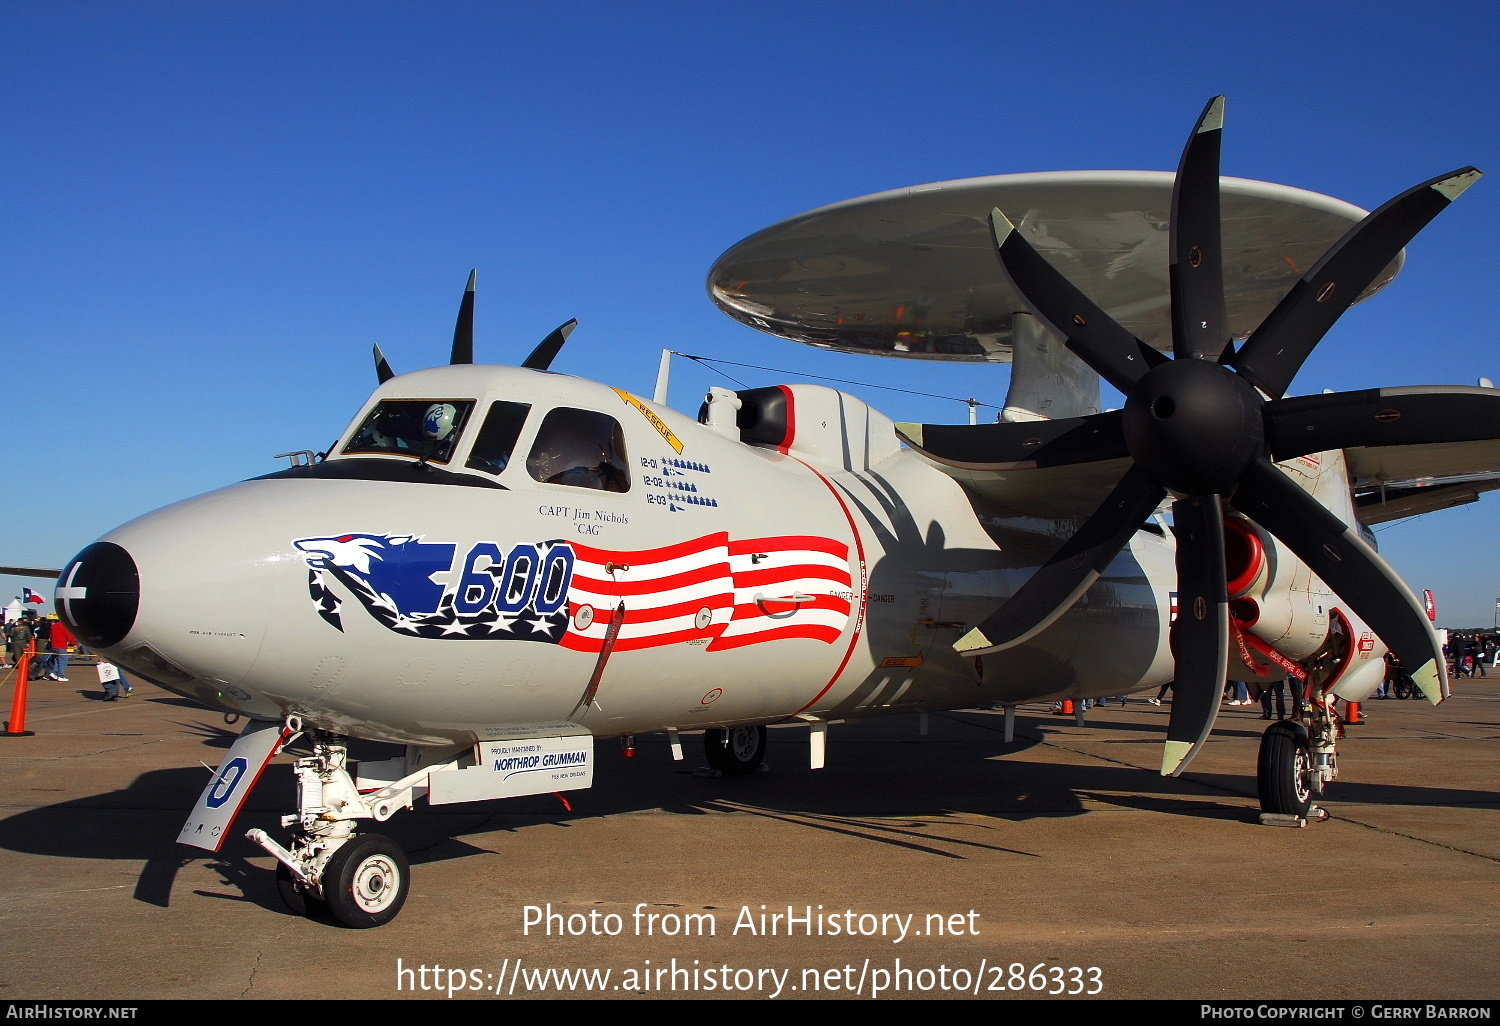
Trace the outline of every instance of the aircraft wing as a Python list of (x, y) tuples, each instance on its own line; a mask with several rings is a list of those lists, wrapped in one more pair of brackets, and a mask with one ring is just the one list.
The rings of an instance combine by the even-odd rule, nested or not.
[(1483, 477), (1500, 473), (1500, 440), (1484, 439), (1474, 441), (1352, 448), (1346, 451), (1353, 486), (1357, 489), (1377, 487), (1383, 483), (1390, 487), (1449, 478)]
[[(971, 490), (1021, 515), (1071, 519), (1091, 514), (1123, 476), (1131, 461), (1119, 442), (1118, 411), (1081, 418), (982, 425), (896, 425), (902, 440), (923, 458)], [(1345, 450), (1359, 517), (1368, 526), (1477, 501), (1481, 493), (1500, 488), (1500, 439), (1487, 439), (1356, 447)], [(1480, 392), (1454, 388), (1454, 392)]]
[(60, 569), (49, 568), (17, 567), (6, 566), (0, 568), (0, 575), (42, 578), (50, 578), (54, 579), (60, 577), (62, 572)]
[(1359, 447), (1345, 450), (1357, 506), (1356, 513), (1366, 525), (1384, 523), (1476, 501), (1481, 493), (1500, 488), (1500, 439), (1479, 439), (1453, 442)]
[(1365, 525), (1372, 526), (1475, 502), (1483, 492), (1500, 489), (1500, 473), (1455, 476), (1384, 482), (1377, 486), (1355, 490), (1356, 514)]
[(1028, 422), (1004, 422), (980, 425), (929, 425), (909, 423), (896, 424), (899, 437), (925, 460), (966, 487), (1018, 515), (1055, 519), (1083, 518), (1093, 513), (1119, 482), (1132, 462), (1119, 440), (1118, 411), (1090, 416)]
[(1000, 469), (980, 467), (962, 468), (931, 460), (936, 466), (970, 490), (1019, 515), (1051, 519), (1072, 519), (1086, 517), (1099, 507), (1131, 466), (1131, 460), (1125, 459), (1043, 468)]

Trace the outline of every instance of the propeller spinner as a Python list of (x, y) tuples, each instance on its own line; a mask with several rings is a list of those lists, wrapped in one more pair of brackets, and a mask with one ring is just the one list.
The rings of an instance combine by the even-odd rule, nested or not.
[[(1175, 695), (1161, 773), (1176, 776), (1206, 740), (1217, 713), (1231, 645), (1222, 519), (1226, 502), (1279, 538), (1380, 636), (1434, 704), (1448, 695), (1444, 658), (1431, 624), (1409, 589), (1369, 544), (1273, 464), (1325, 449), (1456, 441), (1500, 436), (1500, 407), (1493, 397), (1444, 388), (1405, 388), (1281, 398), (1296, 372), (1329, 328), (1417, 232), (1481, 175), (1471, 166), (1423, 183), (1394, 198), (1350, 229), (1293, 288), (1237, 351), (1230, 341), (1223, 284), (1218, 162), (1225, 98), (1210, 100), (1185, 148), (1173, 188), (1170, 283), (1173, 354), (1170, 359), (1127, 331), (1058, 272), (997, 208), (990, 219), (1001, 265), (1026, 303), (1087, 364), (1128, 397), (1123, 411), (1049, 424), (1055, 462), (1074, 463), (1130, 457), (1133, 463), (1098, 510), (1004, 605), (954, 645), (961, 652), (980, 656), (1020, 644), (1050, 625), (1081, 597), (1168, 494), (1175, 494), (1179, 614), (1175, 629)], [(1007, 463), (1021, 454), (1043, 466), (1052, 454), (1037, 448), (1038, 424), (995, 424), (957, 444), (967, 462)], [(924, 426), (914, 444), (935, 455), (960, 430)]]

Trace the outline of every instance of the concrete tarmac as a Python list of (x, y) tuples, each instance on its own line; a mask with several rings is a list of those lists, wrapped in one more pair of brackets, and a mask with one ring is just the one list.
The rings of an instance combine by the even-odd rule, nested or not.
[[(703, 776), (699, 737), (685, 736), (686, 762), (672, 763), (665, 738), (640, 738), (634, 759), (603, 740), (594, 789), (570, 794), (571, 812), (553, 795), (401, 813), (378, 829), (402, 842), (414, 866), (406, 909), (386, 928), (358, 931), (289, 913), (275, 891), (272, 860), (242, 836), (253, 825), (285, 837), (276, 820), (293, 807), (289, 756), (272, 763), (220, 855), (175, 845), (182, 820), (240, 727), (145, 683), (130, 700), (105, 704), (91, 666), (74, 666), (70, 683), (33, 683), (28, 725), (37, 736), (0, 739), (0, 999), (297, 998), (506, 998), (571, 996), (866, 997), (1013, 997), (1062, 990), (1115, 998), (1494, 999), (1500, 992), (1500, 786), (1500, 680), (1459, 680), (1448, 704), (1373, 700), (1341, 749), (1342, 776), (1326, 798), (1333, 819), (1298, 830), (1259, 826), (1254, 792), (1260, 709), (1224, 707), (1211, 742), (1182, 780), (1157, 775), (1168, 710), (1140, 700), (1091, 712), (1084, 728), (1039, 706), (1022, 707), (1015, 743), (1004, 744), (999, 712), (934, 713), (924, 738), (912, 714), (831, 727), (827, 769), (809, 770), (806, 728), (772, 728), (768, 772), (738, 779)], [(546, 976), (547, 969), (598, 971), (587, 978)]]

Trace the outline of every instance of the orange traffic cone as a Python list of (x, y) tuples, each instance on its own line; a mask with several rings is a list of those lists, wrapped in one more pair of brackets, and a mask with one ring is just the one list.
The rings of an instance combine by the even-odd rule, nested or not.
[(18, 663), (16, 684), (14, 690), (10, 721), (5, 722), (5, 729), (0, 732), (0, 736), (14, 737), (23, 736), (34, 736), (35, 732), (25, 729), (26, 705), (31, 662), (35, 652), (35, 642), (31, 641)]
[(1361, 724), (1367, 721), (1361, 714), (1359, 702), (1351, 701), (1346, 701), (1346, 706), (1344, 720), (1345, 723), (1353, 725)]

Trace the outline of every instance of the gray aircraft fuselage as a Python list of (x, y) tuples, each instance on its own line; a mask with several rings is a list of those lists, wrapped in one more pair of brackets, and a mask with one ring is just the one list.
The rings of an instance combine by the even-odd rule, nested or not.
[[(569, 721), (599, 736), (763, 723), (799, 716), (827, 720), (1068, 696), (1115, 695), (1158, 685), (1172, 676), (1168, 643), (1174, 546), (1165, 531), (1143, 529), (1074, 608), (1028, 644), (978, 660), (958, 655), (951, 644), (1013, 592), (1076, 526), (1076, 521), (1028, 517), (978, 497), (898, 444), (891, 421), (853, 397), (815, 385), (787, 388), (790, 423), (784, 445), (746, 445), (732, 426), (700, 424), (668, 408), (583, 379), (518, 368), (458, 365), (404, 374), (381, 385), (324, 461), (236, 484), (145, 515), (110, 532), (69, 564), (59, 582), (58, 608), (92, 648), (149, 680), (215, 708), (272, 721), (295, 713), (309, 726), (357, 737), (412, 744), (466, 744)], [(543, 422), (557, 408), (618, 424), (627, 474), (608, 485), (536, 479), (550, 452)], [(469, 417), (440, 459), (347, 453), (380, 403), (448, 403)], [(481, 422), (500, 404), (528, 408), (503, 470), (479, 462)]]

